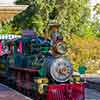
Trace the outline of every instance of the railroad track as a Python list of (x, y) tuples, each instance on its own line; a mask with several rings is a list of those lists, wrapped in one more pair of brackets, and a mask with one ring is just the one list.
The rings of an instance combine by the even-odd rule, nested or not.
[(12, 89), (5, 85), (0, 83), (0, 100), (33, 100), (31, 99), (26, 96), (25, 96), (18, 92)]

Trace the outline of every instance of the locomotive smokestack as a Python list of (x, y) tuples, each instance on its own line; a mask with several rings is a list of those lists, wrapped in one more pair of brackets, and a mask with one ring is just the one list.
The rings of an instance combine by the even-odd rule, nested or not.
[(54, 43), (59, 40), (63, 40), (63, 38), (60, 33), (59, 31), (60, 25), (59, 23), (50, 23), (49, 26), (50, 36), (53, 41), (53, 43)]

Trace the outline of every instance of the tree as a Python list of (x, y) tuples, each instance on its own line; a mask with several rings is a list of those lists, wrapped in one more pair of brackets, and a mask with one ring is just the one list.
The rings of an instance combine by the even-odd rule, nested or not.
[[(83, 25), (84, 27), (84, 24), (87, 24), (88, 19), (89, 21), (90, 14), (90, 10), (87, 5), (88, 3), (88, 1), (86, 0), (65, 0), (65, 7), (62, 11), (62, 13), (61, 11), (58, 18), (60, 19), (58, 20), (62, 19), (61, 22), (62, 24), (63, 22), (63, 27), (66, 33), (67, 32), (71, 34), (74, 33), (74, 34), (78, 32), (79, 31), (81, 31)], [(64, 18), (61, 17), (65, 16), (64, 17)], [(65, 11), (66, 9), (66, 13)]]
[(85, 24), (88, 21), (90, 13), (90, 8), (89, 10), (87, 3), (88, 5), (88, 0), (26, 0), (28, 1), (24, 0), (17, 0), (16, 3), (17, 4), (27, 4), (30, 6), (27, 9), (27, 10), (15, 17), (13, 23), (18, 27), (25, 28), (30, 27), (32, 27), (30, 28), (35, 27), (40, 34), (43, 30), (43, 29), (47, 27), (47, 23), (50, 21), (56, 21), (60, 23), (61, 23), (62, 28), (61, 28), (64, 34), (65, 33), (76, 33), (81, 30), (81, 26)]
[(15, 3), (20, 4), (29, 4), (29, 6), (27, 10), (15, 17), (13, 22), (16, 26), (17, 24), (17, 27), (26, 28), (31, 28), (35, 27), (37, 30), (37, 31), (41, 33), (46, 26), (47, 26), (48, 20), (48, 16), (49, 12), (51, 12), (54, 5), (53, 6), (53, 2), (51, 2), (51, 1), (55, 1), (56, 0), (52, 0), (49, 2), (49, 6), (48, 3), (48, 1), (44, 0), (36, 0), (25, 2), (23, 1), (25, 0), (19, 0)]

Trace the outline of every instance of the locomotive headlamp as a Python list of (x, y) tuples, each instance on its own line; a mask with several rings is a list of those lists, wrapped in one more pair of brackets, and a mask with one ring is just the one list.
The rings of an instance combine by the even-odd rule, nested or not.
[(55, 46), (55, 51), (60, 54), (65, 54), (67, 49), (66, 43), (64, 42), (58, 42)]
[(51, 65), (50, 69), (50, 73), (53, 79), (54, 80), (58, 82), (64, 82), (68, 81), (71, 76), (72, 76), (72, 72), (73, 72), (72, 66), (68, 60), (65, 59), (67, 58), (57, 58), (56, 61), (55, 59)]

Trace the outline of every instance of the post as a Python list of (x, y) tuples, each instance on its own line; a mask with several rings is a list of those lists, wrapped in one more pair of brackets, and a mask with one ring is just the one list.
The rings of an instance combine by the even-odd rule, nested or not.
[(20, 52), (22, 55), (22, 41), (20, 41), (19, 46)]
[(0, 57), (2, 54), (2, 43), (0, 39)]

